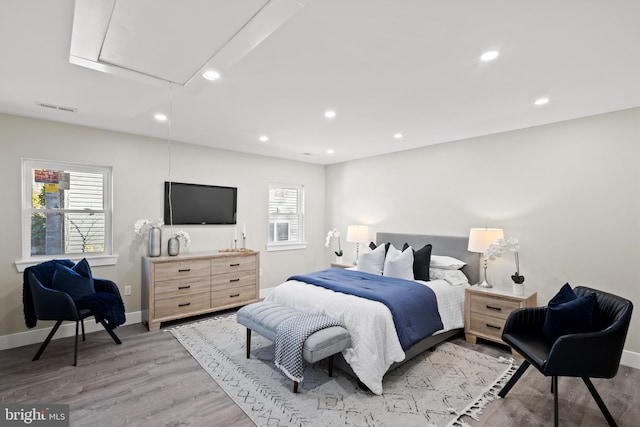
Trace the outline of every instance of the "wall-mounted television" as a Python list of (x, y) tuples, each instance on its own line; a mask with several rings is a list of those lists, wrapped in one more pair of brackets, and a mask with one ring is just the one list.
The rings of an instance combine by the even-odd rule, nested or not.
[(237, 194), (237, 187), (230, 187), (170, 182), (165, 182), (164, 201), (164, 221), (166, 225), (172, 224), (177, 225), (214, 224), (236, 224)]

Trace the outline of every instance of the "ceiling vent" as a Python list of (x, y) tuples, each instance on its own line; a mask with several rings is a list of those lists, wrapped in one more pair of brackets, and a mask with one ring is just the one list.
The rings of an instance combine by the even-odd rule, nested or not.
[(63, 111), (72, 113), (76, 113), (77, 112), (77, 108), (63, 106), (52, 104), (40, 102), (36, 102), (36, 105), (40, 107), (55, 110)]

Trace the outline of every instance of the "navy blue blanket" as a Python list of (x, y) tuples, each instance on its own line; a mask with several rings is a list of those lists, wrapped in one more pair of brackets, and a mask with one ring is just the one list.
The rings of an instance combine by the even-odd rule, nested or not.
[(295, 280), (323, 287), (331, 290), (361, 297), (380, 302), (386, 305), (391, 312), (400, 343), (404, 351), (417, 342), (443, 328), (443, 324), (439, 314), (435, 293), (427, 286), (411, 281), (338, 268), (329, 269), (303, 275), (292, 276), (288, 280)]

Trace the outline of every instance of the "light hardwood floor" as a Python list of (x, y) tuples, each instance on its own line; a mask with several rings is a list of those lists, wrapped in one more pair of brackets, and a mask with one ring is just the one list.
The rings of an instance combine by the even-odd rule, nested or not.
[[(79, 346), (78, 367), (71, 366), (73, 355), (73, 338), (53, 340), (39, 361), (30, 361), (39, 346), (35, 345), (0, 351), (0, 403), (63, 403), (71, 405), (71, 426), (176, 426), (180, 425), (241, 427), (255, 425), (219, 387), (166, 329), (150, 333), (140, 323), (116, 329), (124, 344), (117, 346), (104, 331), (87, 335), (87, 340)], [(499, 399), (489, 404), (478, 422), (468, 418), (463, 421), (475, 426), (551, 426), (553, 418), (553, 398), (549, 391), (550, 382), (531, 367), (505, 399)], [(622, 366), (615, 379), (593, 381), (620, 426), (638, 425), (640, 418), (640, 370)], [(560, 424), (564, 426), (605, 426), (605, 420), (580, 379), (560, 379)], [(496, 356), (509, 354), (504, 348), (486, 343), (470, 344), (459, 338), (454, 338), (455, 343)]]

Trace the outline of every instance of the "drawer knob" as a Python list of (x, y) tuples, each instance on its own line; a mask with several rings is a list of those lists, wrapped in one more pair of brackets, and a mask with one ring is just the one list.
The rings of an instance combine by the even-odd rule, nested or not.
[(500, 307), (490, 306), (492, 305), (486, 305), (486, 308), (491, 310), (500, 311), (503, 309)]
[(234, 279), (230, 279), (230, 282), (237, 282), (241, 280), (238, 278)]
[(180, 290), (184, 289), (188, 289), (192, 286), (189, 285), (185, 285), (187, 286), (179, 286), (178, 289)]
[(486, 324), (487, 327), (493, 329), (500, 330), (501, 328), (501, 327), (488, 324)]
[(189, 306), (190, 304), (190, 302), (186, 302), (188, 303), (183, 303), (177, 305), (180, 307)]
[(240, 265), (240, 263), (233, 263), (235, 264), (231, 264), (228, 266), (232, 267), (236, 267)]
[(239, 292), (238, 294), (234, 294), (230, 295), (230, 298), (237, 297), (241, 296), (240, 295)]
[(189, 272), (190, 270), (190, 268), (185, 268), (187, 269), (179, 269), (178, 271), (179, 273), (184, 272)]

